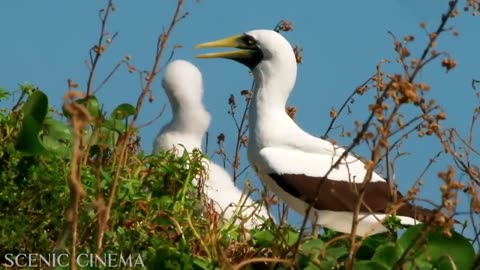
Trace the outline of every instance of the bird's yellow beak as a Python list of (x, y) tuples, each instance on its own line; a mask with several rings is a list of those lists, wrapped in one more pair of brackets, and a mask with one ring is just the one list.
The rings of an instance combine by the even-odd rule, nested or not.
[(252, 70), (262, 61), (263, 57), (263, 53), (257, 45), (256, 40), (252, 37), (244, 34), (242, 35), (237, 35), (214, 41), (203, 43), (196, 46), (195, 49), (202, 48), (219, 48), (221, 47), (236, 48), (240, 50), (221, 52), (217, 52), (197, 55), (196, 58), (224, 58), (233, 60), (238, 62), (248, 67)]
[(197, 55), (196, 58), (224, 58), (236, 60), (245, 59), (250, 59), (255, 52), (248, 44), (246, 44), (243, 38), (242, 39), (243, 35), (237, 35), (218, 40), (204, 43), (198, 45), (194, 47), (195, 49), (206, 48), (220, 48), (224, 47), (229, 48), (239, 48), (240, 50), (231, 51), (223, 52), (217, 52)]

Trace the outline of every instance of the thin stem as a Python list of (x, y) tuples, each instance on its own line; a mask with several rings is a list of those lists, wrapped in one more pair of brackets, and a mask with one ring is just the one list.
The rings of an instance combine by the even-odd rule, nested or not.
[[(248, 129), (248, 126), (244, 127), (247, 118), (248, 110), (250, 103), (251, 99), (247, 97), (245, 106), (240, 123), (240, 124), (237, 129), (237, 134), (235, 150), (233, 162), (233, 178), (234, 184), (240, 175), (238, 172), (238, 169), (240, 165), (240, 150), (242, 143), (242, 139), (244, 135)], [(254, 81), (252, 84), (252, 90), (254, 86)]]
[(332, 119), (327, 129), (322, 137), (322, 139), (326, 139), (328, 138), (328, 134), (332, 129), (335, 122), (338, 118), (338, 117), (341, 113), (347, 106), (353, 98), (357, 93), (357, 89), (364, 87), (370, 82), (375, 75), (375, 74), (371, 76), (365, 81), (365, 82), (355, 89), (352, 92), (342, 105), (335, 116)]
[(112, 186), (106, 209), (106, 217), (98, 233), (99, 243), (97, 247), (97, 253), (101, 254), (103, 248), (101, 244), (104, 236), (105, 231), (101, 228), (106, 228), (110, 216), (110, 212), (114, 203), (120, 181), (120, 175), (122, 172), (127, 159), (127, 148), (129, 144), (129, 139), (136, 129), (135, 125), (137, 120), (145, 98), (150, 89), (151, 86), (155, 78), (159, 71), (158, 68), (161, 58), (166, 47), (167, 41), (180, 17), (180, 11), (183, 5), (183, 0), (178, 0), (176, 8), (171, 22), (166, 33), (165, 31), (158, 39), (157, 48), (154, 62), (150, 73), (148, 74), (147, 81), (137, 101), (136, 112), (126, 132), (120, 136), (117, 149), (119, 158), (117, 163)]
[[(106, 24), (111, 10), (113, 5), (111, 0), (109, 0), (107, 6), (103, 11), (101, 10), (100, 12), (101, 28), (98, 40), (97, 45), (93, 47), (90, 51), (90, 70), (87, 81), (87, 88), (86, 95), (89, 96), (92, 94), (93, 84), (93, 80), (95, 72), (98, 62), (100, 58), (103, 53), (103, 43), (105, 35)], [(92, 51), (95, 51), (95, 55), (92, 59), (91, 54)], [(104, 13), (102, 17), (102, 12)]]

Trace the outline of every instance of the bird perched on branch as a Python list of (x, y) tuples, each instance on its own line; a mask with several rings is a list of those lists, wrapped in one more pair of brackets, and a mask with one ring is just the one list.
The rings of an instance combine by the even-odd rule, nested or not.
[[(210, 124), (210, 115), (206, 110), (202, 101), (203, 89), (202, 76), (198, 68), (191, 63), (183, 60), (177, 60), (168, 64), (162, 81), (162, 85), (168, 97), (172, 110), (172, 120), (162, 128), (153, 143), (154, 154), (162, 150), (166, 151), (175, 148), (179, 151), (187, 150), (190, 154), (195, 148), (201, 150), (202, 140)], [(269, 216), (265, 207), (256, 203), (235, 186), (231, 176), (224, 168), (212, 162), (206, 160), (208, 175), (204, 186), (205, 193), (209, 200), (213, 201), (215, 211), (226, 219), (230, 219), (237, 214), (247, 221), (243, 224), (249, 229), (261, 224), (263, 218), (268, 220)], [(199, 184), (195, 181), (195, 185)]]
[[(309, 218), (321, 226), (344, 233), (351, 233), (354, 220), (358, 221), (355, 231), (355, 235), (364, 236), (384, 232), (388, 229), (380, 222), (392, 214), (394, 209), (402, 224), (412, 225), (432, 214), (430, 210), (412, 205), (400, 193), (396, 191), (397, 203), (393, 201), (390, 186), (383, 177), (374, 172), (368, 178), (365, 164), (356, 157), (330, 142), (313, 136), (301, 129), (285, 112), (286, 102), (295, 83), (297, 71), (297, 65), (293, 49), (287, 40), (277, 32), (269, 30), (253, 30), (243, 34), (197, 45), (196, 48), (232, 47), (239, 50), (198, 55), (199, 58), (224, 58), (234, 60), (246, 66), (252, 71), (255, 81), (254, 93), (249, 109), (249, 129), (248, 154), (249, 162), (267, 188), (283, 200), (292, 208), (305, 216), (310, 205)], [(354, 214), (358, 206), (359, 211), (356, 219)], [(364, 197), (359, 195), (364, 191)]]

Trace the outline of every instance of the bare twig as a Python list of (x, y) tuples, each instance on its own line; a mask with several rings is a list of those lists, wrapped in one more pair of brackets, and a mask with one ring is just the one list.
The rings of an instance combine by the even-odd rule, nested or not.
[(351, 101), (356, 94), (358, 94), (358, 89), (359, 89), (366, 86), (372, 79), (375, 75), (375, 74), (371, 76), (368, 79), (358, 87), (352, 91), (352, 92), (348, 98), (345, 101), (340, 108), (337, 113), (332, 119), (327, 129), (322, 137), (322, 139), (326, 139), (328, 138), (328, 134), (331, 130), (332, 129), (335, 122), (338, 118), (339, 116), (342, 112), (347, 106)]
[(142, 128), (150, 125), (160, 118), (164, 113), (166, 109), (166, 105), (165, 103), (162, 107), (161, 111), (160, 112), (156, 117), (149, 121), (143, 124), (139, 125), (138, 129), (139, 128), (140, 129)]
[[(248, 126), (245, 127), (249, 107), (251, 99), (250, 97), (246, 96), (245, 99), (245, 107), (242, 114), (241, 120), (239, 125), (237, 125), (237, 134), (235, 150), (233, 160), (233, 180), (235, 184), (236, 182), (241, 173), (237, 173), (240, 165), (240, 148), (241, 148), (244, 135), (248, 130)], [(252, 85), (251, 89), (253, 89), (255, 82), (253, 82)], [(242, 172), (243, 173), (246, 169), (243, 169)]]
[[(109, 14), (113, 7), (113, 0), (109, 0), (106, 8), (99, 11), (99, 15), (101, 23), (100, 33), (97, 44), (90, 50), (90, 69), (87, 81), (87, 86), (86, 95), (89, 96), (92, 94), (93, 84), (93, 79), (98, 62), (105, 49), (105, 45), (103, 44), (105, 35), (106, 35), (105, 31), (108, 18)], [(92, 52), (94, 52), (96, 56), (92, 57)], [(112, 38), (112, 39), (116, 36), (116, 32)]]
[(293, 265), (290, 260), (285, 259), (273, 258), (252, 258), (243, 261), (231, 269), (237, 270), (244, 269), (244, 267), (250, 264), (257, 263), (262, 263), (260, 262), (269, 263), (279, 263), (286, 264), (291, 266)]
[[(117, 192), (120, 181), (120, 175), (123, 167), (127, 159), (127, 147), (129, 143), (129, 139), (136, 129), (135, 125), (137, 120), (145, 98), (149, 92), (155, 78), (159, 71), (160, 60), (166, 47), (167, 42), (178, 21), (186, 15), (180, 16), (180, 11), (183, 5), (183, 0), (178, 0), (176, 8), (170, 24), (166, 32), (162, 33), (159, 37), (157, 42), (157, 46), (154, 63), (150, 72), (147, 76), (146, 81), (147, 81), (137, 101), (136, 108), (136, 112), (133, 117), (127, 130), (119, 139), (117, 154), (119, 158), (117, 163), (109, 198), (106, 209), (106, 218), (103, 225), (99, 228), (106, 228), (110, 216), (110, 212), (116, 197)], [(105, 231), (106, 230), (99, 230), (98, 237), (97, 254), (101, 254), (103, 249), (102, 245), (102, 241)]]
[(70, 262), (72, 269), (76, 269), (76, 250), (78, 238), (78, 222), (80, 201), (86, 195), (81, 182), (81, 165), (83, 156), (83, 152), (81, 149), (81, 143), (83, 136), (83, 130), (88, 123), (90, 122), (91, 118), (90, 114), (84, 106), (72, 101), (77, 98), (81, 98), (85, 95), (80, 92), (67, 92), (64, 97), (64, 108), (71, 114), (70, 121), (74, 131), (73, 150), (71, 162), (70, 175), (68, 183), (71, 195), (69, 207), (66, 212), (66, 219), (68, 224), (70, 224), (72, 236), (72, 242)]
[[(439, 35), (443, 32), (447, 30), (445, 27), (448, 20), (450, 18), (454, 11), (458, 3), (458, 0), (454, 0), (456, 1), (450, 1), (449, 4), (449, 8), (446, 13), (442, 15), (440, 24), (435, 32), (435, 35), (431, 35), (431, 37), (428, 44), (425, 48), (419, 60), (418, 65), (416, 65), (414, 71), (410, 77), (409, 75), (410, 82), (413, 82), (417, 75), (420, 70), (427, 64), (428, 64), (429, 60), (426, 60), (428, 54), (429, 54), (437, 40)], [(432, 58), (436, 57), (436, 55), (433, 55)]]
[(479, 82), (480, 84), (480, 80), (472, 79), (472, 83), (471, 83), (473, 90), (477, 90), (476, 86)]
[(123, 59), (118, 62), (112, 70), (105, 78), (100, 84), (93, 92), (93, 94), (97, 94), (100, 89), (104, 87), (111, 78), (122, 65), (126, 63), (127, 62)]
[[(350, 241), (351, 242), (347, 264), (347, 269), (352, 269), (353, 267), (354, 255), (357, 247), (356, 242), (355, 233), (358, 222), (358, 216), (362, 203), (362, 199), (366, 189), (362, 189), (359, 193), (358, 203), (354, 213), (354, 220), (352, 225), (352, 229)], [(363, 124), (361, 129), (350, 146), (332, 166), (321, 181), (319, 181), (317, 188), (317, 194), (326, 177), (332, 169), (336, 167), (342, 159), (346, 157), (353, 147), (357, 145), (367, 131), (375, 115), (372, 110), (372, 112), (368, 118)], [(427, 56), (433, 43), (435, 42), (437, 37), (430, 38), (430, 40), (421, 57), (418, 65), (416, 65), (412, 75), (408, 76), (408, 82), (412, 83), (421, 68), (437, 56), (435, 55), (427, 59)], [(384, 140), (386, 141), (390, 135), (390, 127), (402, 103), (396, 105), (390, 113), (390, 117), (381, 120), (383, 133), (378, 135), (382, 136), (375, 139), (378, 142)], [(379, 96), (375, 102), (375, 106), (381, 106), (378, 108), (383, 108), (382, 105), (385, 100), (389, 97), (388, 91), (392, 86), (392, 79), (387, 86), (382, 87), (379, 92)], [(436, 31), (437, 35), (445, 30), (446, 22), (455, 8), (456, 1), (450, 3), (448, 12), (442, 16), (442, 21), (439, 27)], [(381, 156), (380, 151), (384, 146), (377, 144), (372, 151), (371, 161), (376, 163)], [(367, 183), (370, 181), (373, 170), (373, 166), (368, 166), (366, 175), (364, 179), (363, 183)], [(307, 209), (301, 231), (303, 231), (306, 224), (307, 218), (312, 208), (313, 203), (311, 203)], [(295, 245), (294, 254), (296, 254), (300, 243), (298, 240)], [(425, 115), (428, 110), (427, 106), (424, 106), (423, 114)], [(422, 104), (421, 102), (416, 102), (415, 105)]]

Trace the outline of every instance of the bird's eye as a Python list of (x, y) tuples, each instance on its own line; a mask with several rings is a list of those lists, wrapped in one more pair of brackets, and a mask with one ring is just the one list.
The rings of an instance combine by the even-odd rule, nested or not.
[(253, 37), (246, 35), (245, 34), (244, 39), (245, 43), (250, 46), (252, 46), (256, 44), (256, 40)]

